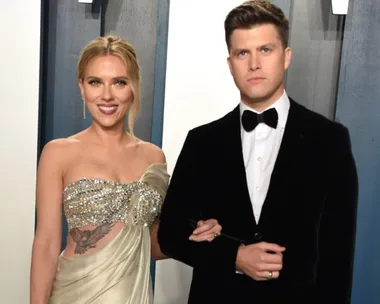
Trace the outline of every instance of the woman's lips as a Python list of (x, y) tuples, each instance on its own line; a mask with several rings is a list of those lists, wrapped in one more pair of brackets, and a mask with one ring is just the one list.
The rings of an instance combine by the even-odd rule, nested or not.
[(114, 114), (117, 110), (118, 106), (116, 105), (100, 105), (98, 106), (101, 113), (105, 115), (110, 115)]

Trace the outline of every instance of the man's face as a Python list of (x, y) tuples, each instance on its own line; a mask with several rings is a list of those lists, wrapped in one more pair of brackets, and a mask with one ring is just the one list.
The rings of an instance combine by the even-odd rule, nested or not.
[(246, 104), (258, 110), (263, 110), (280, 98), (283, 92), (283, 79), (285, 70), (288, 68), (291, 58), (291, 48), (284, 49), (277, 30), (275, 26), (271, 24), (262, 24), (249, 29), (237, 29), (233, 31), (230, 40), (230, 55), (228, 58), (228, 64), (236, 85), (240, 91), (242, 101)]

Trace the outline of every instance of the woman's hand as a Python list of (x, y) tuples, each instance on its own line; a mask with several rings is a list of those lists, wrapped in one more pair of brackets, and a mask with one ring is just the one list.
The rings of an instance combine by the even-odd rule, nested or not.
[(207, 241), (212, 242), (217, 236), (221, 235), (222, 227), (215, 218), (203, 221), (201, 220), (197, 222), (197, 227), (189, 238), (189, 240), (197, 242)]

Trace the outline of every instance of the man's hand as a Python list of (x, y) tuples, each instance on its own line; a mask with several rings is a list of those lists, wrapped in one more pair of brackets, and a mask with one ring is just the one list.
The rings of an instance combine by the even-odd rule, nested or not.
[(241, 272), (242, 272), (257, 281), (261, 281), (271, 279), (277, 279), (283, 266), (283, 257), (282, 252), (285, 251), (285, 248), (276, 244), (263, 242), (258, 243), (246, 246), (241, 246), (238, 250), (236, 261), (236, 269)]

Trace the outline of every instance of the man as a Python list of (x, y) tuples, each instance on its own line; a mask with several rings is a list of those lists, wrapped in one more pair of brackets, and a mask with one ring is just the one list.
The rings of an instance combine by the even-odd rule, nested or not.
[[(289, 24), (282, 10), (266, 1), (248, 1), (232, 10), (225, 19), (225, 33), (229, 53), (228, 64), (235, 83), (240, 91), (241, 103), (223, 118), (194, 129), (189, 132), (177, 162), (163, 207), (158, 238), (162, 251), (169, 256), (193, 267), (193, 277), (188, 303), (291, 303), (346, 304), (350, 302), (357, 202), (357, 174), (350, 146), (349, 134), (345, 127), (305, 108), (288, 97), (284, 89), (283, 76), (291, 61), (291, 50), (288, 46)], [(216, 218), (223, 227), (223, 233), (211, 242), (195, 243), (189, 240), (194, 224), (205, 218)]]

